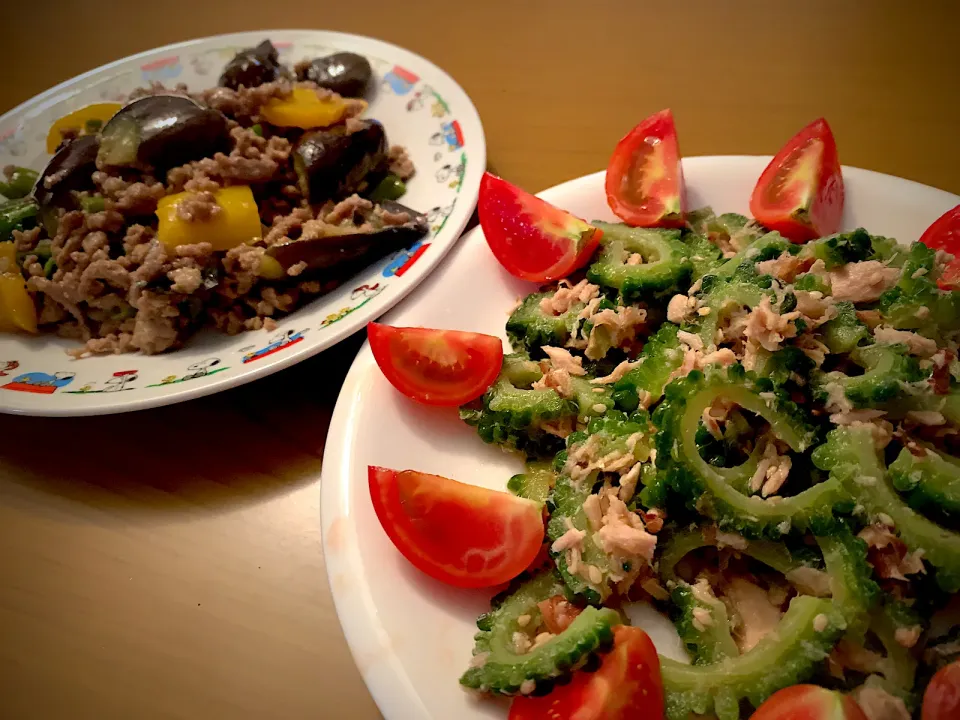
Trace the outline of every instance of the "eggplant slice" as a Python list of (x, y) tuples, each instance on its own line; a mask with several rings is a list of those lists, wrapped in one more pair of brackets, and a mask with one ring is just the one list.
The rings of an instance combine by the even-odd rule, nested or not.
[(395, 201), (383, 201), (379, 206), (391, 213), (407, 212), (411, 220), (401, 225), (385, 226), (372, 232), (350, 232), (348, 228), (343, 234), (334, 234), (314, 239), (294, 240), (269, 247), (265, 253), (276, 259), (285, 270), (302, 262), (306, 264), (303, 275), (314, 274), (325, 271), (336, 270), (338, 275), (345, 275), (393, 252), (409, 247), (429, 232), (429, 224), (425, 216)]

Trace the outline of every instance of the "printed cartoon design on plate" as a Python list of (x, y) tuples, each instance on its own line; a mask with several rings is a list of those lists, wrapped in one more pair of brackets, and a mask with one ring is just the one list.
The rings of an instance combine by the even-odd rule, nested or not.
[(0, 152), (7, 153), (12, 156), (17, 157), (24, 155), (27, 150), (27, 144), (19, 135), (16, 128), (11, 128), (0, 133)]
[(357, 305), (344, 307), (335, 313), (327, 316), (320, 324), (320, 328), (327, 327), (335, 323), (362, 307), (378, 295), (385, 290), (386, 286), (379, 282), (372, 285), (366, 284), (360, 286), (351, 291), (350, 300), (363, 299)]
[(268, 344), (261, 348), (253, 350), (254, 346), (247, 346), (239, 350), (245, 353), (241, 361), (246, 364), (257, 360), (285, 349), (303, 340), (306, 329), (297, 331), (291, 330), (283, 331), (275, 334), (268, 339)]
[(438, 183), (447, 183), (449, 187), (454, 189), (459, 192), (465, 176), (467, 159), (465, 153), (461, 153), (459, 161), (456, 165), (448, 163), (444, 165), (435, 172), (435, 177)]
[(3, 367), (0, 367), (0, 376), (8, 376), (10, 371), (17, 369), (20, 365), (19, 362), (14, 360), (15, 361), (7, 361), (3, 363)]
[(75, 390), (68, 390), (63, 392), (71, 394), (91, 394), (116, 392), (137, 389), (132, 387), (126, 387), (131, 383), (136, 381), (139, 376), (137, 370), (126, 370), (116, 372), (103, 383), (103, 387), (97, 388), (97, 382), (86, 382), (80, 387)]
[(222, 367), (217, 367), (220, 363), (219, 358), (209, 358), (192, 364), (187, 367), (188, 373), (182, 376), (172, 375), (165, 376), (159, 383), (150, 384), (145, 387), (160, 387), (174, 384), (209, 376), (230, 369), (226, 366)]
[(407, 103), (406, 108), (408, 112), (414, 112), (423, 108), (429, 103), (432, 117), (441, 118), (450, 113), (450, 109), (445, 100), (428, 84), (424, 84)]
[(464, 145), (464, 136), (459, 121), (455, 120), (441, 124), (440, 131), (432, 134), (429, 141), (430, 145), (437, 146), (446, 146), (448, 152), (453, 152), (461, 149)]
[(400, 96), (408, 94), (419, 80), (419, 76), (405, 69), (395, 65), (392, 69), (384, 75), (381, 85), (385, 89), (387, 89)]
[(165, 82), (178, 78), (181, 74), (183, 70), (179, 56), (172, 56), (152, 61), (141, 66), (141, 75), (143, 82), (148, 84), (152, 82)]
[(384, 278), (397, 277), (402, 277), (419, 259), (426, 251), (430, 247), (430, 243), (426, 243), (423, 239), (419, 239), (409, 248), (398, 252), (386, 266), (382, 273)]
[(433, 235), (437, 234), (441, 231), (450, 215), (453, 211), (456, 203), (456, 198), (454, 198), (448, 206), (436, 206), (432, 208), (425, 213), (425, 217), (430, 225), (430, 230)]
[(58, 372), (51, 374), (40, 372), (30, 372), (14, 377), (12, 381), (0, 386), (0, 389), (39, 394), (53, 394), (58, 389), (69, 385), (75, 377), (75, 372)]

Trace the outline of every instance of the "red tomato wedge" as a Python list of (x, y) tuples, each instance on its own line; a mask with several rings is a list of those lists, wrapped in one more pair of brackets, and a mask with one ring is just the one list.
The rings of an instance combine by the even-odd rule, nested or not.
[(816, 685), (802, 684), (788, 687), (776, 692), (763, 703), (749, 720), (869, 720), (865, 714), (851, 697)]
[(960, 661), (955, 661), (939, 669), (931, 679), (924, 693), (921, 715), (921, 720), (955, 720), (960, 717)]
[(402, 555), (420, 570), (437, 580), (457, 587), (474, 588), (493, 586), (509, 581), (527, 568), (539, 551), (544, 535), (542, 512), (539, 504), (512, 495), (462, 483), (439, 476), (410, 470), (398, 471), (370, 465), (368, 472), (369, 487), (375, 511), (384, 530)]
[(606, 171), (605, 188), (608, 205), (619, 218), (628, 224), (641, 227), (684, 227), (685, 189), (677, 134), (671, 110), (666, 109), (648, 117), (621, 139), (615, 149)]
[(839, 231), (844, 202), (844, 185), (835, 140), (827, 121), (821, 118), (805, 127), (786, 143), (764, 170), (753, 191), (750, 202), (750, 210), (756, 220), (771, 230), (775, 230), (794, 242), (803, 242)]
[(482, 179), (478, 204), (479, 219), (485, 237), (494, 255), (504, 268), (513, 275), (522, 279), (537, 282), (546, 282), (561, 279), (588, 262), (603, 234), (598, 228), (487, 172)]
[(445, 406), (457, 406), (479, 397), (494, 382), (500, 371), (503, 359), (502, 343), (499, 338), (483, 334), (461, 331), (400, 327), (368, 323), (368, 337), (374, 357), (381, 370), (394, 387), (409, 398), (428, 405)]
[(614, 629), (614, 648), (603, 658), (600, 668), (594, 672), (576, 672), (569, 684), (556, 686), (549, 694), (539, 697), (523, 696), (513, 699), (508, 720), (663, 720), (664, 704), (659, 658), (652, 642), (642, 629), (620, 625)]
[(954, 260), (946, 266), (938, 282), (941, 288), (950, 289), (960, 286), (960, 204), (945, 213), (930, 226), (920, 238), (920, 242), (932, 249), (945, 251), (955, 256)]

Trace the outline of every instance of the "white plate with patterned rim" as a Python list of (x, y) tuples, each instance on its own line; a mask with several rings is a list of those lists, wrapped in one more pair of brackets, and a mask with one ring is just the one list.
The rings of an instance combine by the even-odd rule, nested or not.
[[(456, 409), (427, 407), (410, 402), (393, 389), (377, 368), (368, 344), (364, 345), (345, 380), (332, 420), (323, 461), (321, 488), (322, 533), (327, 571), (338, 615), (358, 668), (386, 720), (506, 720), (506, 702), (475, 699), (459, 687), (458, 678), (469, 665), (477, 616), (489, 609), (490, 591), (457, 589), (440, 584), (415, 569), (396, 551), (380, 526), (371, 503), (367, 479), (367, 465), (415, 469), (502, 491), (508, 479), (523, 468), (517, 458), (482, 442), (473, 429), (459, 421)], [(437, 273), (383, 320), (392, 325), (436, 327), (488, 333), (506, 339), (504, 324), (518, 297), (534, 291), (535, 286), (507, 275), (490, 253), (479, 227), (466, 235)], [(957, 196), (909, 181), (865, 170), (844, 167), (846, 206), (842, 225), (849, 230), (861, 225), (871, 232), (914, 242), (932, 221), (960, 201)], [(709, 204), (718, 211), (749, 214), (748, 201), (753, 185), (770, 159), (762, 157), (697, 157), (682, 161), (691, 208)], [(605, 202), (602, 172), (561, 184), (540, 194), (545, 199), (582, 217), (615, 220)], [(671, 623), (650, 608), (634, 608), (633, 620), (649, 632), (661, 653), (682, 658), (681, 644)]]
[(418, 55), (388, 43), (359, 36), (326, 31), (282, 30), (232, 34), (194, 40), (152, 50), (97, 68), (46, 91), (0, 117), (0, 167), (11, 164), (41, 169), (49, 159), (44, 143), (52, 121), (75, 109), (94, 102), (121, 101), (134, 89), (158, 80), (169, 86), (184, 81), (192, 91), (214, 86), (225, 63), (239, 50), (271, 38), (285, 64), (338, 51), (352, 51), (368, 57), (375, 75), (367, 116), (381, 120), (391, 143), (406, 146), (418, 170), (401, 202), (426, 214), (431, 226), (430, 234), (417, 244), (374, 263), (335, 290), (316, 299), (279, 321), (275, 331), (253, 331), (230, 337), (208, 329), (195, 334), (182, 349), (159, 355), (125, 354), (73, 360), (64, 352), (78, 344), (51, 336), (34, 337), (3, 335), (0, 339), (0, 412), (52, 416), (89, 415), (137, 410), (183, 401), (233, 387), (288, 367), (348, 337), (394, 305), (428, 275), (457, 240), (473, 211), (486, 161), (485, 137), (478, 113), (463, 89), (444, 71)]

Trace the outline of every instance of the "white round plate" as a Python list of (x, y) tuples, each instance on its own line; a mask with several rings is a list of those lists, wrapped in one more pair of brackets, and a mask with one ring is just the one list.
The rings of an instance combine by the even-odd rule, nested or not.
[(168, 86), (185, 82), (192, 91), (214, 86), (225, 64), (237, 51), (271, 38), (285, 64), (338, 51), (354, 51), (368, 58), (376, 75), (367, 115), (383, 122), (390, 143), (406, 146), (418, 170), (402, 202), (426, 214), (431, 224), (431, 234), (412, 247), (376, 262), (339, 287), (279, 321), (277, 330), (248, 332), (232, 337), (209, 330), (200, 331), (180, 350), (160, 355), (125, 354), (72, 360), (64, 351), (78, 344), (54, 337), (0, 336), (0, 412), (36, 415), (92, 415), (137, 410), (187, 400), (245, 383), (290, 366), (348, 337), (387, 310), (419, 284), (455, 243), (473, 212), (486, 162), (485, 138), (477, 111), (463, 89), (444, 71), (416, 54), (387, 43), (355, 35), (309, 30), (264, 31), (198, 39), (153, 50), (97, 68), (51, 89), (0, 117), (0, 167), (13, 164), (42, 169), (50, 157), (45, 150), (46, 135), (53, 121), (75, 109), (94, 102), (123, 100), (132, 90), (158, 80)]
[[(475, 720), (507, 717), (504, 702), (478, 701), (459, 688), (458, 679), (471, 657), (476, 616), (489, 609), (490, 592), (452, 589), (430, 579), (407, 563), (382, 531), (371, 504), (367, 481), (367, 465), (420, 470), (503, 491), (510, 476), (523, 468), (518, 459), (482, 442), (473, 430), (458, 420), (456, 409), (429, 408), (405, 399), (388, 384), (365, 344), (349, 372), (336, 407), (326, 445), (321, 484), (322, 533), (328, 575), (340, 621), (361, 673), (386, 720)], [(482, 332), (506, 338), (503, 326), (518, 297), (534, 291), (535, 286), (508, 276), (491, 254), (479, 228), (469, 233), (444, 262), (443, 268), (383, 321), (393, 325), (434, 327)], [(905, 180), (855, 168), (843, 168), (847, 194), (844, 228), (863, 226), (872, 232), (913, 242), (933, 220), (960, 201), (957, 196)], [(748, 213), (748, 197), (769, 157), (702, 157), (683, 160), (690, 207), (710, 205), (717, 211)], [(614, 219), (605, 202), (603, 172), (570, 181), (541, 193), (543, 198), (586, 219)], [(660, 651), (678, 657), (679, 642), (668, 620), (649, 610), (633, 621), (649, 630)]]

